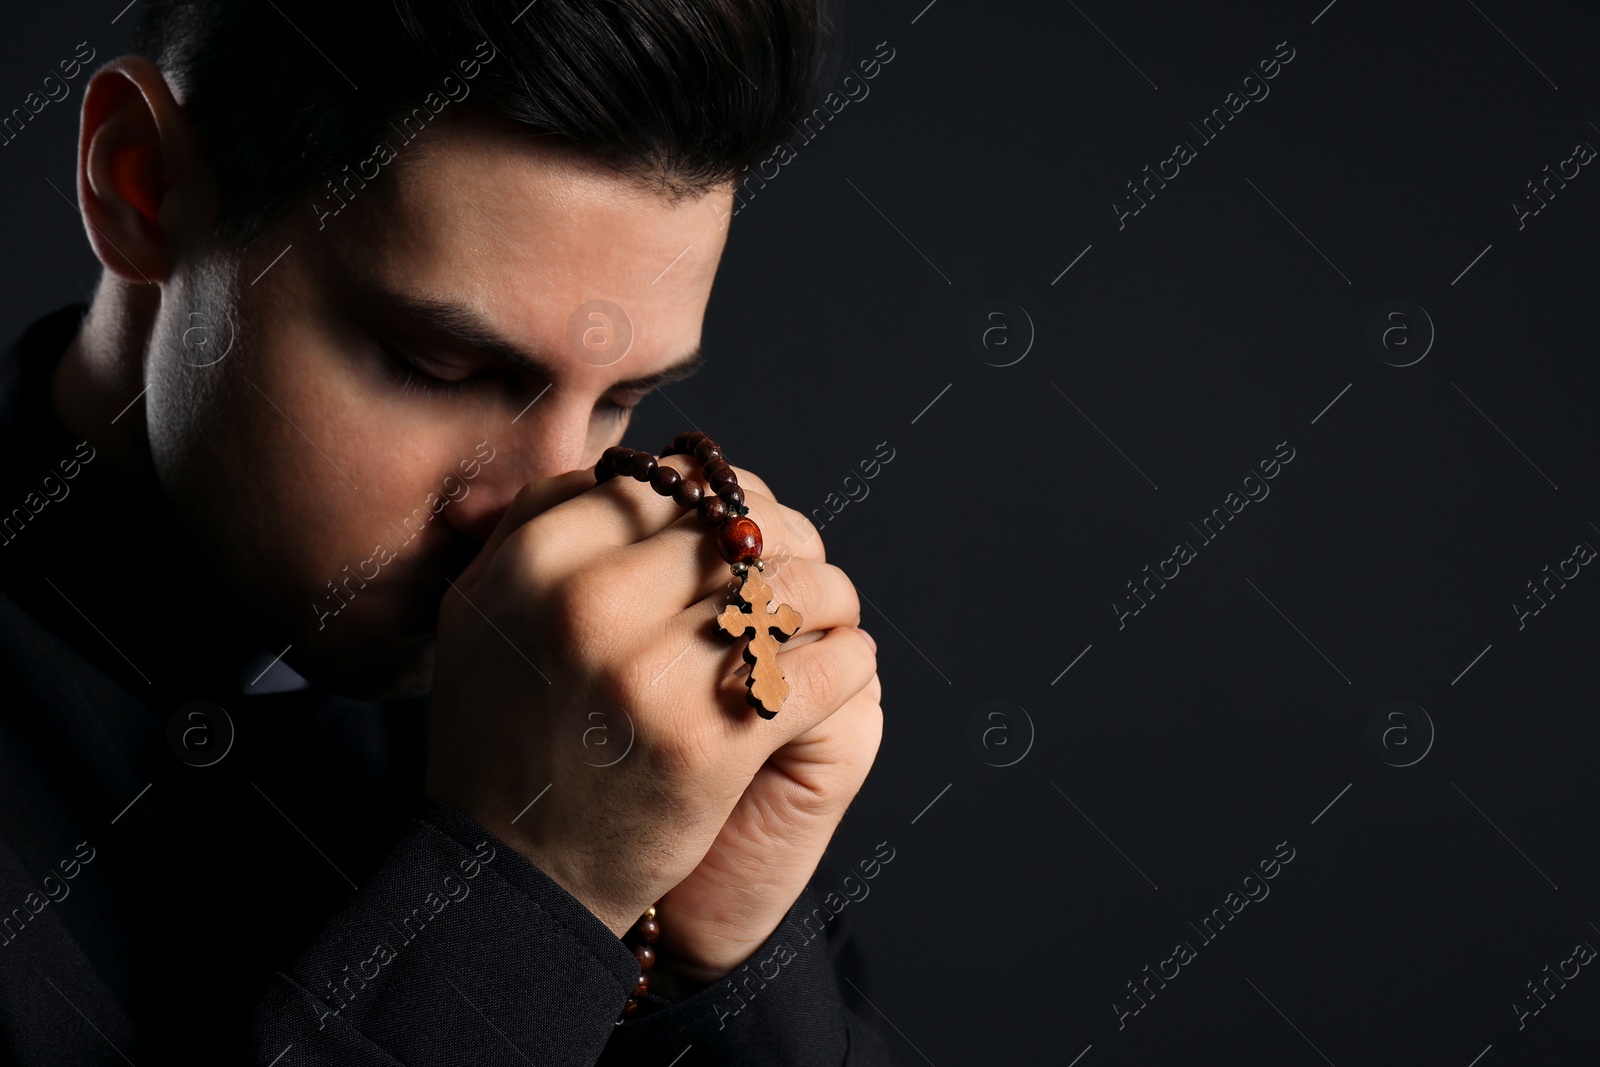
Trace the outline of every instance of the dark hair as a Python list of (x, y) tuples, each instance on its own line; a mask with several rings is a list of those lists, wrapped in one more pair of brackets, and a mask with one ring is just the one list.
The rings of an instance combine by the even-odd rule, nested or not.
[(151, 0), (143, 14), (134, 47), (158, 65), (177, 88), (219, 189), (218, 235), (230, 244), (246, 244), (297, 199), (395, 136), (394, 119), (412, 115), (425, 122), (447, 76), (460, 87), (487, 46), (493, 61), (478, 64), (461, 106), (517, 121), (534, 134), (550, 135), (672, 197), (694, 194), (733, 177), (768, 151), (807, 107), (824, 63), (823, 0), (283, 0)]

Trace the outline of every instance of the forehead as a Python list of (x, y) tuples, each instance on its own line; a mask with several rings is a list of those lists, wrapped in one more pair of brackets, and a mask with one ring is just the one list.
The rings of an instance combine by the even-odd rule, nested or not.
[[(624, 308), (640, 331), (681, 328), (692, 317), (696, 333), (721, 255), (732, 198), (731, 183), (675, 202), (552, 139), (530, 135), (511, 123), (465, 113), (454, 122), (436, 124), (426, 137), (405, 144), (398, 133), (389, 143), (395, 158), (380, 166), (381, 152), (344, 171), (336, 182), (347, 205), (312, 239), (327, 239), (327, 255), (347, 275), (384, 290), (468, 302), (511, 332), (539, 335), (564, 327), (567, 316), (584, 304), (603, 299)], [(348, 174), (370, 175), (377, 164), (381, 173), (364, 187)], [(328, 208), (339, 206), (332, 193), (319, 197)]]

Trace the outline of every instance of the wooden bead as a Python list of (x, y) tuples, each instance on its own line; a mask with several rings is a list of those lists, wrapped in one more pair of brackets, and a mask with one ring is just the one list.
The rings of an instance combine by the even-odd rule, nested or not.
[(617, 465), (619, 460), (627, 451), (619, 446), (613, 446), (604, 450), (595, 467), (595, 475), (598, 482), (604, 482), (615, 476), (619, 469)]
[(701, 442), (694, 450), (695, 458), (703, 465), (707, 465), (713, 462), (724, 458), (723, 450), (714, 443), (708, 439)]
[(655, 941), (659, 935), (659, 925), (656, 919), (656, 906), (652, 904), (623, 938), (624, 945), (633, 940), (645, 942), (628, 945), (638, 962), (640, 973), (632, 992), (614, 1025), (621, 1026), (622, 1022), (636, 1011), (641, 999), (648, 990), (649, 984), (648, 972), (655, 963), (656, 955), (650, 943)]
[(674, 467), (663, 464), (658, 464), (650, 479), (651, 486), (659, 495), (666, 496), (674, 495), (675, 491), (683, 479), (681, 473)]
[(675, 489), (673, 497), (676, 503), (685, 508), (695, 508), (700, 504), (705, 494), (704, 485), (699, 481), (683, 478)]
[(727, 504), (719, 498), (714, 496), (708, 496), (701, 500), (698, 507), (699, 516), (707, 525), (720, 525), (727, 517)]
[(633, 453), (628, 461), (627, 467), (628, 473), (638, 480), (648, 480), (654, 473), (658, 465), (656, 458), (647, 452), (639, 451)]
[(737, 509), (745, 503), (744, 495), (741, 487), (736, 484), (725, 485), (719, 489), (717, 495), (732, 509)]
[(752, 562), (760, 557), (763, 545), (762, 536), (758, 525), (747, 517), (734, 517), (724, 522), (717, 530), (717, 547), (724, 560), (730, 564), (741, 561)]

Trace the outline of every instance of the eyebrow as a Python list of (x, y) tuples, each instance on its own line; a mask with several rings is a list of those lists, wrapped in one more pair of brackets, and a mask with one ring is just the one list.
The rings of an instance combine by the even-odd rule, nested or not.
[[(476, 311), (462, 304), (387, 292), (381, 299), (407, 317), (463, 346), (488, 356), (503, 364), (536, 372), (547, 380), (554, 381), (554, 361), (507, 339)], [(696, 345), (686, 356), (671, 365), (651, 374), (615, 382), (609, 389), (627, 391), (645, 391), (686, 379), (704, 368), (708, 360), (700, 346)]]

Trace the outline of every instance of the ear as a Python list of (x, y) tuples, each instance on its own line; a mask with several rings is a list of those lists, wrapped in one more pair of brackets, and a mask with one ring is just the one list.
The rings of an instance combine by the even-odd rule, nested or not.
[(158, 283), (169, 278), (187, 246), (209, 234), (215, 215), (215, 187), (185, 114), (159, 69), (143, 57), (125, 56), (112, 61), (95, 73), (85, 90), (80, 129), (77, 174), (78, 197), (90, 243), (106, 270), (131, 282)]

